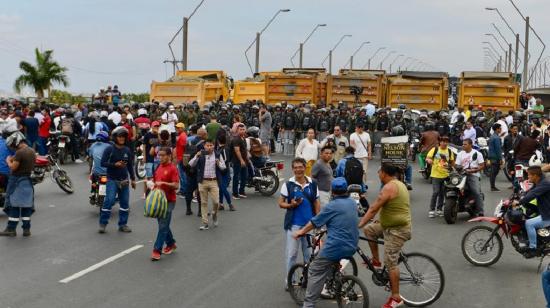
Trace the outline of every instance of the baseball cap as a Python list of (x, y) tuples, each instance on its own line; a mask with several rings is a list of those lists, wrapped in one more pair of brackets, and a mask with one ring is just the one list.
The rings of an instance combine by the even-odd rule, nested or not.
[(169, 110), (175, 110), (175, 109), (174, 105), (170, 105), (169, 108)]
[(334, 191), (339, 191), (339, 192), (343, 191), (347, 191), (348, 185), (346, 179), (343, 177), (338, 177), (334, 179), (331, 184), (331, 189)]
[(176, 127), (179, 128), (185, 128), (185, 127), (184, 123), (180, 122), (176, 124)]
[(160, 126), (160, 122), (156, 121), (153, 121), (151, 125), (151, 126), (155, 127), (156, 125), (157, 127)]

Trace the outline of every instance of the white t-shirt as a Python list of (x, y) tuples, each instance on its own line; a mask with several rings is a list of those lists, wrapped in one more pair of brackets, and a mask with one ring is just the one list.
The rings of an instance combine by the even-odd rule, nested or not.
[(303, 138), (300, 142), (297, 148), (296, 149), (296, 154), (295, 152), (296, 157), (299, 157), (304, 159), (307, 161), (314, 160), (315, 162), (318, 158), (319, 147), (319, 142), (315, 139), (312, 140), (312, 143), (309, 142), (307, 138)]
[(363, 132), (360, 136), (356, 133), (352, 133), (350, 137), (350, 144), (355, 148), (355, 152), (354, 157), (357, 158), (363, 158), (368, 157), (368, 150), (369, 144), (371, 141), (370, 136), (367, 132)]
[[(465, 151), (464, 150), (459, 152), (456, 159), (456, 165), (462, 166), (462, 167), (466, 169), (477, 168), (483, 163), (484, 163), (484, 159), (482, 154), (474, 149), (472, 149), (469, 154)], [(480, 172), (477, 172), (472, 175), (474, 175), (480, 177)], [(473, 157), (476, 152), (477, 156), (475, 160), (474, 161)]]
[(116, 111), (114, 111), (108, 116), (108, 120), (110, 120), (116, 125), (118, 125), (119, 124), (121, 120), (121, 115)]
[(170, 133), (174, 133), (176, 132), (175, 125), (176, 124), (178, 120), (177, 116), (173, 111), (172, 113), (164, 112), (166, 113), (162, 114), (161, 119), (168, 122), (168, 132)]
[(530, 110), (534, 109), (533, 108), (536, 104), (536, 98), (533, 96), (529, 99), (528, 104), (528, 109)]

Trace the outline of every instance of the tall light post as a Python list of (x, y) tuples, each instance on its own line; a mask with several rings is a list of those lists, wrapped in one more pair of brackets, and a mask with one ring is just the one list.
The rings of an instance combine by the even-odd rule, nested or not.
[(412, 59), (412, 57), (408, 57), (400, 64), (402, 65), (399, 65), (398, 71), (401, 71), (401, 68), (405, 66), (403, 65), (408, 62), (408, 61)]
[(536, 68), (540, 62), (546, 48), (546, 45), (534, 29), (530, 24), (530, 20), (529, 16), (524, 16), (516, 5), (512, 0), (508, 1), (513, 5), (516, 10), (526, 23), (525, 45), (524, 62), (524, 75), (523, 79), (524, 89), (525, 91), (529, 81), (532, 77), (534, 71), (530, 74), (528, 80), (525, 80), (525, 76), (527, 76), (529, 56), (528, 50), (529, 48), (529, 39), (530, 29), (537, 38), (543, 46), (543, 48), (540, 54), (534, 67)]
[(294, 64), (293, 60), (299, 52), (299, 68), (303, 68), (303, 47), (316, 31), (319, 27), (325, 27), (328, 25), (326, 24), (317, 24), (313, 30), (311, 32), (306, 38), (304, 41), (299, 44), (299, 47), (290, 59), (291, 63), (293, 66), (294, 68)]
[[(250, 69), (253, 74), (257, 74), (259, 73), (260, 51), (260, 38), (263, 33), (271, 24), (280, 13), (283, 13), (290, 12), (290, 9), (279, 9), (275, 14), (261, 31), (256, 33), (256, 37), (245, 51), (245, 57), (249, 66)], [(254, 45), (254, 42), (256, 45), (255, 68), (253, 72), (253, 70), (247, 55), (248, 50)]]
[(515, 54), (514, 61), (515, 72), (517, 73), (517, 70), (519, 58), (518, 50), (519, 46), (518, 45), (519, 35), (517, 35), (518, 39), (517, 41), (516, 39), (516, 47), (515, 51), (512, 47), (512, 45), (506, 38), (502, 33), (495, 23), (492, 23), (492, 25), (502, 39), (508, 47), (509, 51), (509, 55), (508, 60), (509, 60), (508, 65), (508, 71), (512, 73), (512, 51)]
[(355, 55), (361, 50), (364, 45), (370, 44), (370, 41), (364, 41), (366, 42), (362, 42), (358, 49), (351, 55), (349, 61), (343, 66), (346, 67), (349, 62), (350, 65), (350, 70), (353, 70), (353, 63)]
[(501, 60), (501, 57), (499, 53), (493, 48), (484, 47), (484, 49), (488, 51), (493, 55), (496, 60), (498, 66), (497, 71), (501, 71), (501, 66), (500, 68), (501, 63), (500, 58)]
[(504, 70), (506, 70), (507, 64), (509, 60), (508, 58), (509, 56), (508, 50), (506, 50), (498, 40), (496, 36), (494, 34), (490, 33), (486, 33), (485, 35), (487, 36), (491, 36), (493, 38), (504, 53), (505, 54), (504, 65)]
[(379, 48), (378, 48), (372, 56), (368, 59), (368, 63), (364, 66), (363, 65), (363, 69), (368, 66), (368, 69), (372, 68), (371, 67), (371, 60), (374, 59), (379, 52), (386, 49), (386, 47), (381, 47)]
[(398, 59), (404, 56), (404, 54), (400, 54), (396, 56), (394, 60), (390, 63), (389, 70), (390, 73), (392, 73), (392, 67)]
[(164, 62), (171, 62), (173, 65), (174, 75), (177, 64), (176, 58), (171, 45), (179, 33), (183, 31), (183, 40), (182, 45), (183, 43), (182, 59), (181, 64), (182, 62), (182, 70), (187, 70), (188, 66), (188, 25), (189, 21), (192, 17), (202, 5), (205, 0), (201, 0), (200, 2), (188, 17), (184, 17), (183, 24), (172, 38), (168, 44), (173, 60)]
[(329, 63), (329, 74), (332, 74), (332, 58), (334, 50), (337, 48), (346, 37), (352, 37), (352, 35), (348, 34), (344, 34), (331, 50), (329, 50), (329, 53), (322, 62), (321, 64), (324, 68), (324, 64), (328, 57)]
[(384, 61), (388, 59), (386, 58), (388, 58), (393, 54), (397, 52), (395, 51), (390, 51), (382, 60), (379, 65), (379, 69), (381, 70), (384, 62), (386, 62)]

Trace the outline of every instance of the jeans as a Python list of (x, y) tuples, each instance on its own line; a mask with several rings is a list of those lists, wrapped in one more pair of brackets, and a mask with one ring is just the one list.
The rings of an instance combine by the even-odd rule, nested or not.
[[(191, 204), (193, 197), (194, 192), (198, 189), (198, 185), (197, 178), (196, 176), (191, 176), (185, 175), (186, 179), (186, 184), (185, 197), (187, 208), (189, 211), (191, 208)], [(198, 199), (199, 208), (200, 210), (201, 199), (199, 194), (197, 199)]]
[(490, 179), (490, 186), (491, 188), (495, 188), (495, 182), (499, 172), (500, 172), (500, 161), (498, 160), (490, 160), (491, 165), (488, 167), (491, 168)]
[(222, 173), (222, 175), (219, 187), (219, 204), (223, 204), (224, 197), (228, 205), (232, 205), (231, 196), (228, 190), (229, 183), (231, 179), (230, 173), (228, 169), (223, 175)]
[(186, 190), (187, 180), (186, 182), (186, 177), (183, 166), (183, 161), (178, 161), (177, 166), (179, 177), (180, 184), (180, 188), (179, 190), (180, 194), (184, 195)]
[(165, 218), (157, 218), (159, 228), (158, 232), (154, 246), (154, 249), (161, 252), (164, 245), (169, 246), (173, 245), (175, 242), (170, 226), (173, 211), (175, 206), (175, 202), (168, 202), (168, 210)]
[(408, 164), (405, 171), (405, 182), (408, 184), (412, 184), (412, 166), (409, 164)]
[(8, 210), (8, 221), (7, 228), (15, 230), (17, 226), (20, 219), (22, 220), (22, 228), (25, 229), (30, 229), (31, 225), (31, 221), (30, 218), (32, 214), (32, 208), (9, 207)]
[(473, 196), (475, 200), (477, 213), (483, 213), (484, 209), (483, 200), (481, 196), (481, 190), (480, 177), (473, 175), (467, 175), (466, 187), (467, 186), (469, 191)]
[(537, 237), (536, 230), (542, 228), (549, 226), (550, 226), (550, 220), (542, 220), (542, 216), (538, 216), (533, 218), (532, 218), (525, 221), (525, 226), (528, 236), (529, 242), (529, 246), (532, 250), (533, 249), (537, 248)]
[(37, 142), (37, 146), (38, 154), (42, 156), (46, 155), (48, 154), (48, 150), (46, 145), (47, 143), (48, 138), (43, 137), (39, 137), (38, 141)]
[(304, 263), (310, 261), (311, 250), (308, 246), (306, 237), (302, 237), (297, 240), (293, 239), (292, 235), (296, 231), (300, 230), (303, 226), (292, 225), (290, 230), (285, 230), (286, 234), (286, 246), (285, 250), (286, 260), (286, 264), (285, 281), (290, 268), (296, 263), (298, 256), (298, 251), (300, 244), (301, 246)]
[(245, 187), (247, 180), (247, 166), (241, 167), (240, 162), (239, 164), (238, 162), (233, 164), (233, 182), (232, 191), (233, 195), (237, 195), (239, 194), (244, 195), (245, 193)]
[(431, 178), (432, 182), (433, 191), (431, 199), (430, 207), (430, 211), (434, 211), (436, 208), (436, 202), (437, 204), (437, 210), (442, 210), (444, 199), (445, 190), (445, 186), (444, 183), (445, 179), (441, 178)]
[(103, 205), (101, 210), (99, 223), (102, 225), (107, 225), (109, 221), (111, 214), (111, 210), (117, 196), (120, 204), (119, 211), (119, 221), (118, 223), (119, 227), (126, 225), (128, 220), (129, 212), (129, 184), (124, 187), (119, 187), (118, 182), (113, 180), (109, 179), (106, 185), (106, 194)]
[(547, 269), (546, 271), (542, 273), (542, 285), (545, 298), (547, 303), (546, 307), (549, 308), (550, 308), (550, 270)]
[(323, 257), (317, 257), (310, 265), (308, 271), (308, 281), (307, 288), (304, 300), (303, 308), (313, 308), (318, 300), (321, 294), (324, 285), (327, 279), (333, 270), (333, 264), (336, 262), (330, 260)]

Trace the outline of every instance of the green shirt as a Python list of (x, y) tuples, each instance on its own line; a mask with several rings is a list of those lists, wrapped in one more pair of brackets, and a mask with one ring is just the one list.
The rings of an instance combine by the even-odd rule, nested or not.
[(216, 122), (211, 122), (206, 125), (206, 129), (208, 137), (209, 140), (214, 141), (216, 140), (217, 134), (220, 128), (221, 128), (221, 124), (220, 124)]
[(539, 111), (544, 112), (544, 106), (542, 105), (534, 105), (532, 108), (533, 111)]
[(398, 193), (396, 197), (390, 200), (382, 206), (379, 218), (381, 226), (385, 229), (392, 228), (408, 226), (411, 224), (411, 219), (410, 202), (409, 193), (404, 183), (396, 179), (388, 183), (394, 183), (398, 189)]

